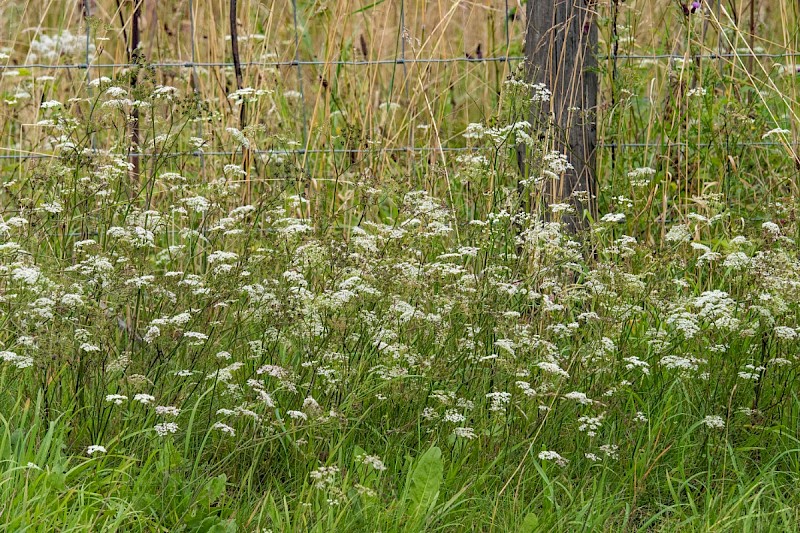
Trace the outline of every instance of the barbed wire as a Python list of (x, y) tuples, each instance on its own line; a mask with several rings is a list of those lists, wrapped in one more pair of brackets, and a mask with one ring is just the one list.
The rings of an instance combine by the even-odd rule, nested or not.
[(701, 60), (706, 59), (710, 60), (721, 59), (748, 58), (769, 58), (773, 59), (800, 58), (800, 52), (773, 53), (761, 52), (724, 52), (723, 53), (679, 54), (654, 53), (648, 54), (643, 53), (637, 54), (606, 54), (596, 56), (601, 60), (615, 59), (626, 60), (644, 60), (648, 59), (653, 60), (668, 59), (687, 60)]
[[(382, 65), (461, 63), (503, 62), (525, 61), (525, 56), (495, 56), (490, 57), (408, 58), (399, 57), (394, 59), (360, 60), (303, 60), (297, 59), (281, 61), (244, 61), (239, 64), (243, 67), (286, 67), (309, 66), (359, 66)], [(143, 65), (135, 63), (90, 63), (57, 64), (41, 63), (10, 64), (0, 65), (0, 70), (39, 69), (91, 69), (114, 68), (129, 68)], [(200, 67), (215, 68), (234, 68), (234, 62), (160, 61), (162, 62), (148, 62), (146, 66), (157, 68), (196, 68)]]
[[(479, 152), (479, 148), (467, 147), (430, 147), (395, 147), (364, 149), (342, 149), (338, 148), (328, 149), (256, 150), (251, 149), (247, 152), (253, 155), (270, 156), (298, 156), (310, 154), (377, 155), (383, 153), (454, 152), (452, 153)], [(231, 157), (237, 155), (242, 155), (242, 151), (189, 151), (167, 152), (127, 152), (121, 153), (98, 150), (89, 150), (93, 155), (114, 155), (122, 157), (140, 157), (144, 158), (157, 157)], [(20, 150), (9, 149), (13, 154), (0, 154), (0, 159), (53, 159), (73, 154), (41, 153), (33, 153)]]
[(660, 143), (652, 142), (623, 142), (619, 143), (613, 142), (601, 142), (596, 145), (597, 148), (609, 149), (620, 148), (645, 148), (668, 147), (692, 147), (705, 148), (724, 145), (731, 147), (775, 147), (800, 146), (800, 142), (755, 141), (747, 142), (705, 142), (701, 143), (677, 142), (664, 142)]

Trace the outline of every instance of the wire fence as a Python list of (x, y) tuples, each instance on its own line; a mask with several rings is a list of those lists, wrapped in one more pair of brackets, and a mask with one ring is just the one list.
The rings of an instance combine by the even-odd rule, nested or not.
[[(281, 61), (246, 61), (238, 64), (242, 67), (286, 67), (309, 66), (352, 66), (422, 64), (472, 63), (524, 61), (525, 56), (497, 56), (499, 57), (472, 58), (468, 57), (446, 58), (406, 58), (375, 60), (355, 60), (347, 61), (337, 60), (323, 61), (303, 60)], [(41, 69), (68, 69), (133, 68), (141, 65), (134, 63), (109, 63), (45, 64), (33, 63), (20, 65), (0, 65), (0, 70)], [(232, 68), (237, 64), (231, 62), (218, 62), (167, 61), (163, 62), (151, 62), (146, 65), (155, 68), (192, 68), (199, 67)]]
[[(188, 0), (189, 58), (160, 58), (147, 62), (148, 68), (164, 71), (173, 69), (190, 71), (193, 88), (197, 93), (200, 69), (247, 69), (255, 80), (261, 69), (294, 69), (300, 104), (298, 110), (300, 146), (291, 149), (251, 150), (252, 155), (263, 157), (300, 157), (312, 154), (370, 155), (377, 154), (468, 153), (473, 148), (439, 142), (425, 145), (415, 133), (415, 128), (408, 124), (405, 145), (362, 148), (319, 146), (314, 136), (313, 115), (319, 111), (309, 101), (309, 87), (315, 81), (304, 69), (319, 68), (323, 71), (345, 67), (402, 67), (402, 93), (406, 103), (414, 99), (410, 68), (417, 68), (418, 83), (422, 86), (425, 70), (435, 66), (447, 68), (456, 65), (502, 65), (504, 75), (526, 58), (521, 53), (525, 27), (522, 3), (512, 7), (507, 0), (488, 0), (486, 12), (501, 21), (486, 31), (487, 38), (497, 43), (489, 52), (500, 52), (484, 56), (479, 42), (477, 50), (455, 55), (424, 55), (424, 49), (414, 49), (409, 10), (417, 13), (426, 9), (402, 0), (387, 9), (385, 13), (396, 12), (397, 22), (384, 40), (395, 45), (393, 56), (361, 59), (330, 55), (320, 58), (306, 52), (314, 46), (303, 43), (314, 38), (307, 26), (315, 4), (296, 0), (280, 2), (290, 26), (280, 37), (281, 42), (294, 44), (284, 58), (230, 59), (230, 41), (225, 41), (224, 59), (204, 61), (201, 57), (203, 34), (210, 21), (197, 19), (200, 9), (214, 10), (193, 0)], [(107, 71), (121, 72), (141, 65), (128, 57), (122, 61), (105, 59), (111, 55), (95, 58), (98, 27), (96, 17), (105, 17), (104, 24), (113, 26), (116, 16), (120, 22), (116, 32), (121, 32), (127, 47), (131, 39), (131, 17), (137, 16), (132, 9), (123, 15), (120, 5), (98, 0), (82, 0), (82, 24), (85, 35), (82, 61), (65, 61), (60, 54), (54, 62), (29, 61), (30, 54), (23, 54), (21, 60), (8, 59), (0, 65), (2, 79), (13, 78), (13, 74), (25, 71), (85, 71), (86, 90), (91, 94), (91, 81)], [(797, 71), (795, 60), (800, 54), (792, 51), (726, 50), (721, 37), (717, 35), (715, 52), (710, 46), (700, 51), (644, 53), (636, 50), (620, 53), (608, 38), (603, 40), (596, 57), (602, 62), (623, 63), (629, 62), (724, 61), (772, 60), (788, 62), (787, 68)], [(645, 150), (667, 147), (699, 148), (717, 146), (712, 142), (639, 139), (605, 131), (598, 140), (597, 148), (601, 150)], [(212, 149), (208, 150), (177, 150), (173, 152), (135, 150), (121, 155), (138, 158), (213, 157), (234, 157), (238, 151)], [(0, 160), (38, 160), (59, 157), (59, 153), (13, 146), (7, 141), (0, 154)], [(735, 143), (739, 147), (757, 148), (799, 146), (794, 140), (747, 140)], [(445, 6), (444, 13), (454, 20), (463, 8), (458, 1)], [(382, 2), (355, 5), (350, 11), (357, 14), (377, 8)], [(721, 7), (718, 0), (707, 6), (718, 19), (721, 15)], [(423, 87), (417, 99), (429, 108), (433, 107)], [(260, 8), (257, 2), (244, 9), (249, 14), (258, 13)], [(220, 0), (214, 5), (236, 7), (236, 3)], [(198, 136), (202, 136), (205, 126), (201, 121), (196, 126)], [(248, 35), (236, 40), (243, 43), (252, 37)], [(600, 108), (610, 105), (601, 99)], [(151, 5), (141, 0), (138, 7)], [(469, 28), (462, 28), (463, 35), (469, 33)], [(98, 151), (93, 137), (92, 148)], [(458, 139), (453, 133), (449, 140)]]

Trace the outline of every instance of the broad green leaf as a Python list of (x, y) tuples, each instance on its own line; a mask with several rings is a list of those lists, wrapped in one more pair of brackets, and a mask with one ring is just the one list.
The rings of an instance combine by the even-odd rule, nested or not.
[(537, 515), (533, 513), (528, 513), (525, 517), (519, 529), (519, 533), (532, 533), (536, 532), (539, 522)]
[(225, 474), (221, 474), (221, 475), (213, 478), (209, 481), (207, 486), (209, 502), (213, 503), (220, 497), (225, 489), (227, 478)]
[(443, 475), (443, 466), (441, 450), (437, 447), (432, 447), (420, 457), (412, 473), (408, 493), (409, 504), (408, 511), (409, 515), (413, 517), (427, 514), (434, 505), (438, 497)]
[(237, 529), (236, 523), (232, 520), (220, 521), (213, 525), (208, 529), (208, 533), (236, 533)]
[(210, 516), (204, 517), (200, 516), (185, 523), (189, 530), (195, 533), (235, 533), (237, 530), (237, 526), (233, 520), (226, 520), (216, 516)]

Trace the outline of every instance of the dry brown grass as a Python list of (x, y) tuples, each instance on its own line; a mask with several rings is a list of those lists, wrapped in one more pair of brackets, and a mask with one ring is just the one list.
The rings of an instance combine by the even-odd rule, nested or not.
[[(408, 2), (401, 21), (401, 2), (378, 2), (372, 7), (365, 1), (298, 2), (299, 47), (295, 45), (292, 2), (266, 2), (240, 1), (238, 22), (242, 62), (343, 61), (462, 58), (479, 48), (484, 56), (507, 56), (505, 1)], [(352, 143), (357, 146), (379, 137), (386, 146), (403, 146), (409, 143), (409, 130), (422, 123), (454, 124), (481, 118), (495, 101), (508, 67), (505, 63), (424, 64), (308, 65), (301, 68), (309, 146), (323, 147), (333, 132), (329, 114), (341, 106), (348, 112), (350, 125), (358, 128)], [(218, 63), (231, 61), (227, 0), (160, 2), (145, 0), (142, 6), (142, 50), (148, 61), (159, 63)], [(0, 45), (10, 50), (9, 65), (29, 63), (28, 45), (40, 35), (54, 35), (66, 29), (79, 36), (87, 32), (81, 1), (57, 2), (50, 0), (32, 0), (25, 2), (7, 2), (0, 9), (6, 23), (0, 33)], [(134, 3), (112, 0), (90, 1), (90, 41), (99, 49), (92, 65), (126, 63)], [(300, 90), (296, 66), (280, 66), (274, 69), (263, 67), (244, 67), (244, 87)], [(201, 95), (225, 110), (225, 95), (234, 89), (230, 68), (196, 67)], [(83, 71), (37, 69), (36, 74), (59, 75), (58, 93), (47, 95), (49, 99), (77, 95), (83, 82)], [(188, 89), (191, 70), (184, 67), (164, 67), (159, 72), (160, 82)], [(509, 20), (508, 38), (517, 54), (521, 44), (522, 16)], [(385, 102), (398, 102), (406, 111), (388, 120), (378, 107)], [(118, 74), (122, 68), (92, 67), (91, 76)], [(85, 57), (61, 57), (60, 63), (85, 63)], [(453, 136), (455, 132), (444, 127), (443, 136)]]

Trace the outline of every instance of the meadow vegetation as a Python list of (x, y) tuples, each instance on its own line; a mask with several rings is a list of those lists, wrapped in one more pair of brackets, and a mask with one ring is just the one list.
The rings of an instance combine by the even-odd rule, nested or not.
[[(240, 4), (243, 77), (239, 83), (230, 62), (225, 2), (144, 3), (142, 47), (129, 53), (131, 3), (91, 2), (88, 19), (79, 5), (33, 1), (4, 3), (0, 75), (0, 528), (9, 531), (797, 531), (800, 467), (800, 276), (798, 198), (797, 3), (757, 2), (752, 26), (747, 2), (730, 1), (684, 13), (679, 2), (632, 1), (597, 4), (601, 41), (597, 213), (578, 234), (567, 232), (560, 218), (573, 210), (571, 201), (546, 193), (570, 168), (569, 155), (558, 151), (548, 88), (528, 82), (520, 61), (427, 61), (465, 56), (516, 57), (522, 48), (525, 4), (441, 2), (301, 2)], [(520, 175), (517, 147), (524, 147), (529, 171)]]

